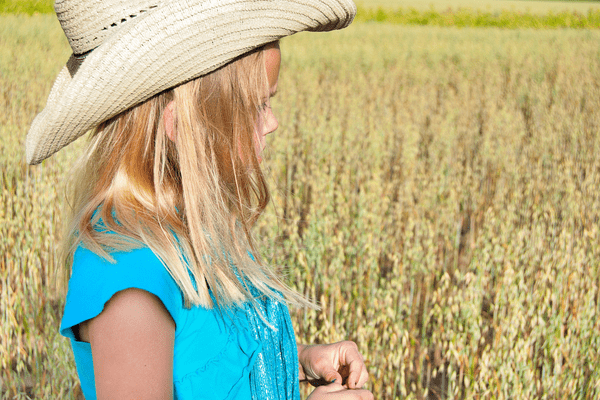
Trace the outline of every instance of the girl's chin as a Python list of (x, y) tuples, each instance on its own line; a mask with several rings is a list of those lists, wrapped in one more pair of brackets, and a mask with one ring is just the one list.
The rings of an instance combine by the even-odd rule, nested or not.
[(257, 154), (257, 159), (259, 164), (262, 163), (263, 159), (262, 155), (265, 148), (264, 147), (259, 151), (257, 151), (256, 156)]

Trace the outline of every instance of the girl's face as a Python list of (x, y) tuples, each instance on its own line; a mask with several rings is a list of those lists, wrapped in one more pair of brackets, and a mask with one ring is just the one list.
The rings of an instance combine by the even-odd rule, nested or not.
[(255, 150), (259, 162), (263, 161), (261, 155), (266, 145), (266, 135), (275, 131), (278, 127), (278, 122), (271, 108), (270, 98), (276, 95), (281, 58), (279, 43), (273, 43), (266, 46), (264, 51), (266, 71), (269, 85), (269, 93), (267, 98), (265, 98), (261, 108), (261, 114), (258, 126), (255, 132)]

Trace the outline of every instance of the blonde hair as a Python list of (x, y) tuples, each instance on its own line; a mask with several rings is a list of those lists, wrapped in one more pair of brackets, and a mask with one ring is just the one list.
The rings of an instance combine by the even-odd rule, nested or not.
[[(109, 253), (147, 246), (161, 260), (182, 291), (186, 306), (192, 304), (206, 307), (227, 306), (253, 299), (248, 282), (260, 292), (302, 306), (311, 306), (310, 302), (284, 284), (273, 270), (263, 263), (251, 234), (251, 229), (271, 198), (254, 147), (254, 132), (260, 121), (261, 105), (270, 94), (262, 47), (245, 55), (209, 74), (168, 90), (104, 122), (93, 132), (90, 145), (78, 165), (72, 184), (72, 212), (64, 253), (70, 256), (80, 244), (108, 260), (114, 261)], [(164, 120), (164, 109), (173, 102), (175, 140), (167, 136)]]

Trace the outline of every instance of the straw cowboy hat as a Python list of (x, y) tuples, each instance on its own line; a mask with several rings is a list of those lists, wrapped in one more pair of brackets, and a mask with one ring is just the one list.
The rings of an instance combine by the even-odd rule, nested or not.
[(344, 28), (352, 22), (357, 9), (351, 0), (57, 0), (55, 4), (56, 13), (73, 51), (72, 55), (54, 83), (45, 108), (33, 121), (26, 140), (26, 159), (29, 164), (39, 163), (102, 122), (167, 89), (208, 73), (254, 48), (301, 31), (327, 31)]

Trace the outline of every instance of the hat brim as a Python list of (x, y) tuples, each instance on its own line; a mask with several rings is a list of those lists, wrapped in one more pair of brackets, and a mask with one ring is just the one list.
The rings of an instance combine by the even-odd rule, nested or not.
[(26, 140), (26, 158), (29, 165), (39, 163), (102, 122), (165, 90), (213, 71), (242, 54), (265, 44), (302, 31), (327, 31), (344, 28), (352, 22), (357, 9), (351, 0), (265, 0), (261, 1), (217, 0), (187, 1), (181, 0), (164, 3), (126, 24), (90, 53), (78, 67), (78, 62), (73, 55), (59, 74), (52, 88), (45, 108), (33, 121)]

